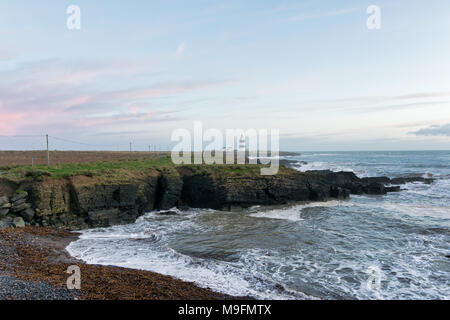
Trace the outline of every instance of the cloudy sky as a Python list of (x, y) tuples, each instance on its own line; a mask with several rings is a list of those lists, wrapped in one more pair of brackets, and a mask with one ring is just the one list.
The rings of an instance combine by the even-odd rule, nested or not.
[[(147, 150), (149, 145), (170, 145), (171, 132), (178, 128), (192, 129), (194, 120), (203, 121), (204, 128), (280, 128), (281, 148), (287, 150), (395, 150), (450, 149), (450, 2), (446, 0), (300, 0), (286, 1), (252, 0), (159, 1), (47, 0), (1, 0), (0, 8), (0, 149), (34, 149), (43, 147), (43, 134), (51, 135), (51, 147), (59, 149), (127, 149), (131, 140), (136, 149)], [(381, 30), (369, 30), (366, 25), (367, 7), (375, 4), (381, 8)], [(74, 4), (81, 8), (81, 30), (67, 30), (67, 6)]]

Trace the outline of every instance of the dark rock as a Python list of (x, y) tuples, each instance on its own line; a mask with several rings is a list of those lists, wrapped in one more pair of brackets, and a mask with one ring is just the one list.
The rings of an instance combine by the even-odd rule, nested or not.
[(388, 192), (387, 191), (383, 184), (375, 182), (367, 185), (364, 185), (363, 188), (364, 193), (372, 195), (384, 195)]
[(14, 203), (15, 202), (22, 199), (26, 199), (28, 197), (28, 193), (25, 191), (19, 191), (21, 192), (17, 192), (12, 196), (11, 201), (12, 202)]
[(156, 200), (156, 208), (163, 210), (167, 210), (176, 206), (181, 205), (181, 198), (183, 186), (183, 181), (178, 174), (173, 174), (164, 175), (160, 176), (158, 180)]
[(35, 216), (35, 211), (32, 209), (30, 208), (20, 212), (19, 214), (26, 222), (30, 222), (32, 221), (34, 216)]
[(9, 201), (8, 197), (4, 196), (3, 196), (1, 197), (0, 198), (0, 207), (2, 207), (4, 205), (9, 203)]
[(324, 176), (328, 182), (332, 183), (339, 186), (343, 186), (347, 184), (357, 183), (361, 183), (361, 179), (356, 176), (353, 172), (343, 172), (345, 171), (338, 172), (334, 172), (330, 170), (315, 170), (311, 171), (307, 171), (308, 173), (312, 173)]
[(15, 217), (12, 222), (12, 225), (13, 223), (14, 227), (19, 228), (25, 227), (25, 223), (23, 219), (20, 217)]
[(330, 187), (330, 196), (333, 198), (344, 200), (349, 198), (349, 191), (346, 189), (345, 189), (338, 187), (337, 187), (334, 186)]
[(432, 178), (426, 178), (418, 176), (414, 177), (400, 177), (391, 179), (391, 184), (398, 185), (415, 182), (421, 182), (426, 184), (430, 184), (434, 182), (434, 179)]
[(399, 192), (401, 191), (401, 187), (399, 186), (388, 186), (390, 187), (386, 187), (385, 186), (386, 192), (390, 193), (391, 192)]
[(25, 198), (21, 198), (23, 199), (20, 199), (16, 201), (15, 200), (12, 204), (12, 207), (16, 207), (21, 205), (27, 202), (27, 199)]
[[(212, 177), (195, 175), (185, 175), (181, 184), (182, 187), (180, 191), (182, 203), (189, 205), (191, 207), (221, 209), (227, 202), (227, 192), (224, 186), (215, 183)], [(166, 205), (165, 209), (169, 209), (170, 205)], [(237, 199), (231, 199), (231, 201), (240, 201)]]
[(0, 207), (2, 209), (9, 209), (13, 206), (12, 205), (11, 203), (6, 203), (1, 206)]
[[(370, 192), (374, 189), (367, 187), (367, 184), (362, 183), (362, 180), (356, 176), (353, 172), (335, 172), (328, 170), (317, 170), (313, 171), (308, 171), (308, 173), (313, 173), (317, 175), (323, 176), (327, 183), (332, 186), (339, 187), (343, 189), (348, 190), (349, 193), (354, 194), (358, 194), (358, 195), (366, 193), (367, 194), (374, 194)], [(379, 194), (377, 190), (375, 194)]]
[(8, 209), (0, 209), (0, 219), (4, 217), (8, 214), (10, 210)]
[(117, 208), (113, 209), (91, 212), (88, 213), (88, 223), (89, 227), (97, 228), (98, 227), (109, 227), (115, 225), (125, 224), (134, 222), (138, 215), (134, 212), (124, 212)]
[(21, 204), (17, 206), (13, 206), (11, 210), (11, 211), (15, 213), (31, 208), (31, 204), (27, 203), (22, 203), (24, 204)]
[(361, 182), (365, 184), (378, 183), (387, 184), (391, 183), (391, 179), (388, 177), (365, 177), (361, 179)]

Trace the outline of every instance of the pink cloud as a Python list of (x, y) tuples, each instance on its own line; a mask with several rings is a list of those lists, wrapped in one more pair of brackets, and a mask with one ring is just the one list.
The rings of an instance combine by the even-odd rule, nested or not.
[[(151, 63), (146, 61), (129, 63), (121, 62), (105, 63), (101, 64), (85, 63), (77, 65), (67, 64), (54, 60), (40, 63), (26, 64), (13, 71), (0, 73), (0, 94), (2, 98), (0, 106), (0, 135), (7, 131), (19, 134), (37, 133), (42, 134), (44, 129), (50, 133), (54, 130), (63, 133), (70, 131), (77, 132), (94, 132), (102, 127), (121, 127), (124, 131), (126, 126), (145, 126), (145, 122), (166, 121), (171, 121), (176, 110), (162, 110), (162, 106), (151, 109), (153, 98), (164, 97), (165, 100), (182, 97), (185, 93), (198, 90), (206, 90), (211, 87), (225, 84), (230, 81), (211, 80), (171, 83), (155, 83), (154, 70), (149, 70)], [(134, 80), (139, 79), (146, 83), (150, 81), (141, 74), (150, 75), (150, 80), (153, 84), (141, 86)], [(131, 83), (136, 84), (126, 89), (119, 89), (127, 84), (126, 78), (132, 79)]]

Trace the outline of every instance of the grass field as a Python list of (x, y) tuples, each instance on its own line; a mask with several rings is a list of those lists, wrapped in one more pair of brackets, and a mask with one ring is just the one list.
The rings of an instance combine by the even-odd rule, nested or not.
[[(50, 151), (50, 160), (52, 165), (61, 164), (86, 163), (96, 161), (106, 161), (129, 160), (148, 159), (161, 156), (162, 155), (168, 155), (168, 152), (121, 152), (99, 151)], [(33, 160), (35, 165), (47, 165), (47, 151), (0, 151), (0, 166), (32, 165)]]
[[(73, 176), (105, 177), (105, 178), (117, 180), (125, 177), (129, 174), (135, 174), (150, 169), (169, 172), (175, 168), (169, 154), (164, 152), (96, 152), (74, 151), (65, 151), (51, 152), (51, 166), (46, 166), (46, 153), (38, 151), (5, 151), (0, 153), (0, 178), (6, 178), (14, 180), (29, 179), (41, 181), (44, 177), (63, 178)], [(184, 170), (189, 170), (194, 173), (202, 175), (225, 176), (248, 176), (259, 175), (262, 165), (239, 165), (235, 164), (225, 165), (183, 165)], [(25, 161), (26, 158), (35, 158), (33, 167), (29, 161)], [(284, 173), (286, 169), (281, 167), (280, 174)]]
[[(51, 151), (51, 165), (47, 166), (47, 155), (45, 151), (0, 151), (0, 178), (15, 180), (29, 179), (40, 181), (45, 177), (62, 178), (74, 176), (104, 177), (115, 181), (124, 178), (130, 174), (134, 176), (147, 170), (152, 169), (159, 171), (165, 171), (168, 175), (176, 166), (172, 161), (169, 152), (133, 152), (71, 151)], [(183, 170), (189, 170), (193, 173), (218, 177), (239, 176), (251, 176), (260, 175), (260, 169), (268, 165), (247, 164), (243, 165), (234, 164), (224, 165), (207, 165), (203, 164), (193, 165), (183, 165)], [(281, 166), (278, 174), (290, 174), (292, 170)], [(33, 157), (35, 165), (30, 164)]]

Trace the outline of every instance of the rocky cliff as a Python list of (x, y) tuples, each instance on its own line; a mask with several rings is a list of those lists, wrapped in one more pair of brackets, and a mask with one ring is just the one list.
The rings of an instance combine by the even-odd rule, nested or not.
[[(384, 186), (393, 182), (388, 178), (369, 178), (361, 179), (349, 172), (314, 171), (303, 173), (285, 167), (275, 176), (259, 176), (259, 169), (253, 170), (246, 167), (230, 166), (225, 169), (205, 166), (181, 166), (165, 170), (148, 169), (141, 172), (128, 172), (123, 174), (120, 179), (110, 179), (106, 176), (86, 176), (82, 175), (59, 178), (45, 177), (39, 180), (25, 179), (18, 181), (0, 179), (0, 227), (14, 226), (18, 227), (29, 224), (74, 229), (108, 226), (133, 222), (140, 215), (153, 210), (165, 210), (175, 207), (183, 208), (188, 207), (221, 209), (229, 210), (235, 207), (248, 207), (254, 205), (267, 205), (284, 204), (296, 201), (325, 201), (331, 199), (347, 199), (350, 194), (374, 194), (381, 195), (394, 191), (400, 191), (400, 187)], [(396, 181), (401, 184), (406, 181)]]

